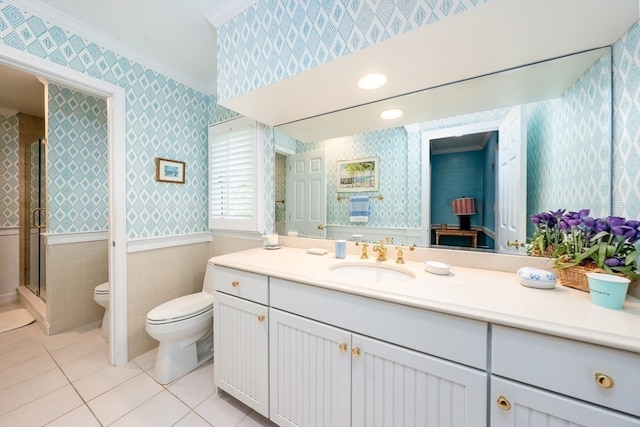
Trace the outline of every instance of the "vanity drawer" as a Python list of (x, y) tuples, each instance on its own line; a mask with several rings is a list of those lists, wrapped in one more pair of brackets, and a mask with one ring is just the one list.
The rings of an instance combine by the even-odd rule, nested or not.
[(492, 325), (492, 373), (600, 405), (628, 413), (640, 417), (640, 394), (637, 389), (640, 382), (640, 354), (606, 347), (498, 325)]
[(268, 305), (269, 295), (268, 277), (263, 275), (243, 271), (215, 265), (214, 268), (214, 290), (222, 292), (261, 304)]

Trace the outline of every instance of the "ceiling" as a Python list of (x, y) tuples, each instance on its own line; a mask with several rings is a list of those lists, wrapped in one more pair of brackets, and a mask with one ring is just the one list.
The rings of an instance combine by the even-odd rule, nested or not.
[[(125, 1), (105, 0), (7, 0), (22, 9), (92, 40), (99, 40), (103, 46), (205, 93), (215, 93), (217, 77), (217, 37), (215, 28), (256, 1), (252, 0), (132, 0)], [(44, 118), (43, 88), (41, 83), (33, 76), (0, 65), (0, 108), (17, 111)]]

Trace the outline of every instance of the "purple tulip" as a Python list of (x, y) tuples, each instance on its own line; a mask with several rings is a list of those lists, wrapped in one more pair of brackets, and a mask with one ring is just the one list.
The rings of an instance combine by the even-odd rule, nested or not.
[(620, 217), (612, 216), (610, 216), (605, 219), (610, 228), (617, 227), (619, 227), (625, 225), (626, 221), (624, 218)]
[(614, 257), (606, 259), (604, 263), (608, 266), (611, 267), (615, 267), (620, 265), (621, 263), (621, 261), (617, 258)]
[(628, 220), (625, 225), (631, 227), (631, 228), (640, 229), (640, 220)]

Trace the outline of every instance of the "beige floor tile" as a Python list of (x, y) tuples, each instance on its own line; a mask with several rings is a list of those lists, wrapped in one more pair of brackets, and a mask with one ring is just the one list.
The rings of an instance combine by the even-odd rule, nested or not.
[(145, 402), (131, 411), (110, 426), (117, 427), (169, 427), (173, 425), (191, 411), (188, 407), (172, 394), (165, 390)]
[(215, 426), (236, 426), (250, 411), (250, 409), (225, 393), (212, 395), (197, 407), (195, 408), (195, 412), (199, 414), (206, 421)]
[(37, 376), (57, 367), (50, 355), (47, 353), (40, 356), (12, 366), (5, 369), (0, 370), (0, 390), (4, 389)]
[(46, 427), (101, 427), (99, 422), (91, 412), (86, 405), (82, 405), (46, 425)]
[(268, 419), (259, 414), (254, 411), (252, 411), (241, 420), (237, 427), (277, 427), (277, 425), (272, 422)]
[(156, 383), (147, 374), (141, 373), (136, 376), (92, 400), (88, 404), (89, 407), (103, 425), (108, 425), (118, 419), (163, 390), (163, 387)]
[(40, 356), (48, 354), (46, 350), (42, 344), (35, 342), (31, 343), (31, 344), (17, 348), (11, 351), (8, 351), (0, 355), (0, 370), (2, 370)]
[(87, 402), (108, 391), (124, 383), (142, 372), (138, 367), (131, 363), (129, 363), (123, 367), (116, 367), (106, 364), (100, 369), (73, 382), (74, 387), (83, 398)]
[(77, 328), (73, 330), (50, 336), (46, 337), (43, 341), (43, 343), (50, 352), (53, 352), (60, 349), (77, 343), (87, 339), (88, 338), (98, 335), (99, 331), (95, 323)]
[(199, 415), (192, 411), (175, 424), (174, 423), (174, 427), (210, 427), (212, 426), (201, 417)]
[(4, 415), (28, 403), (69, 384), (66, 378), (59, 369), (52, 369), (38, 376), (19, 383), (0, 391), (0, 414)]
[(81, 341), (71, 344), (56, 350), (50, 352), (57, 364), (63, 365), (76, 360), (86, 355), (94, 352), (98, 350), (103, 350), (108, 352), (108, 342), (100, 336), (94, 334)]
[(157, 347), (133, 359), (132, 362), (139, 366), (143, 370), (148, 371), (154, 367), (157, 354)]
[(216, 392), (216, 388), (214, 384), (213, 369), (213, 364), (211, 360), (210, 362), (203, 365), (179, 379), (168, 387), (168, 390), (191, 408), (195, 408), (207, 398)]
[(71, 382), (74, 382), (83, 377), (109, 366), (108, 349), (100, 349), (94, 352), (84, 355), (77, 359), (60, 366)]
[(33, 323), (30, 325), (0, 334), (0, 358), (4, 354), (26, 346), (41, 343), (45, 337), (43, 332), (37, 324)]
[(70, 385), (67, 385), (43, 396), (0, 417), (0, 426), (39, 427), (64, 415), (76, 408), (82, 405), (83, 402)]

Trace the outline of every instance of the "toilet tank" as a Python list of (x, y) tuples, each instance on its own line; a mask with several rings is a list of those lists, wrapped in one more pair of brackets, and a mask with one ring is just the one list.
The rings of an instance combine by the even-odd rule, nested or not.
[(202, 291), (210, 294), (213, 295), (214, 291), (214, 271), (213, 273), (214, 266), (210, 263), (208, 262), (206, 267), (204, 279), (203, 283), (203, 287)]

